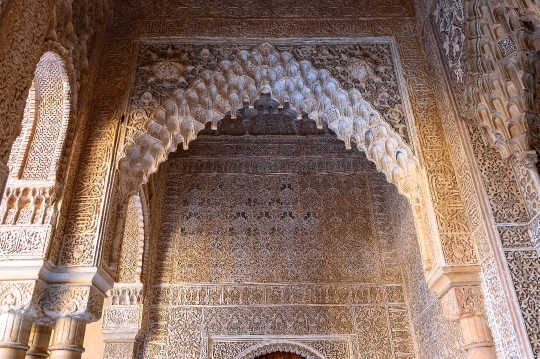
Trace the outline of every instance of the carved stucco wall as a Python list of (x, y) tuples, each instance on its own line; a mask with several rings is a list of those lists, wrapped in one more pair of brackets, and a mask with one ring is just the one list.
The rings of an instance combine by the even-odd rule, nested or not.
[(140, 357), (152, 358), (167, 354), (171, 357), (204, 358), (210, 355), (226, 358), (244, 357), (239, 353), (273, 340), (287, 348), (286, 341), (316, 349), (328, 358), (382, 357), (463, 358), (460, 327), (442, 318), (441, 304), (428, 289), (423, 276), (417, 239), (409, 204), (362, 153), (345, 151), (343, 144), (329, 136), (323, 141), (291, 136), (287, 137), (235, 140), (203, 136), (187, 151), (174, 154), (163, 168), (160, 229), (152, 247), (149, 288), (139, 352)]
[[(428, 288), (423, 279), (423, 272), (419, 261), (420, 255), (413, 222), (411, 217), (403, 214), (409, 211), (407, 203), (395, 197), (392, 188), (379, 184), (377, 190), (382, 198), (386, 197), (386, 206), (390, 207), (393, 223), (391, 231), (395, 231), (398, 241), (398, 247), (399, 259), (403, 275), (404, 289), (414, 330), (414, 337), (417, 342), (418, 358), (459, 358), (465, 355), (461, 352), (456, 353), (454, 348), (462, 346), (461, 328), (455, 323), (448, 322), (443, 316), (443, 310), (440, 302)], [(381, 223), (380, 227), (387, 229)]]
[[(66, 236), (61, 230), (51, 249), (52, 259), (62, 265), (87, 265), (102, 264), (100, 253), (104, 247), (105, 257), (103, 263), (108, 263), (111, 240), (114, 227), (106, 216), (115, 217), (114, 210), (109, 212), (109, 203), (115, 202), (108, 184), (116, 182), (112, 178), (116, 136), (122, 113), (127, 112), (125, 99), (133, 73), (139, 45), (132, 42), (154, 40), (165, 36), (179, 38), (202, 36), (240, 37), (248, 33), (255, 37), (275, 38), (292, 37), (300, 38), (331, 37), (356, 41), (357, 37), (374, 37), (389, 36), (395, 39), (397, 52), (402, 62), (405, 78), (404, 85), (409, 91), (416, 123), (411, 135), (417, 134), (422, 148), (422, 161), (434, 165), (427, 170), (438, 216), (438, 220), (447, 250), (444, 254), (451, 263), (470, 264), (475, 262), (476, 251), (468, 225), (478, 223), (474, 206), (467, 202), (472, 188), (463, 177), (456, 178), (455, 167), (462, 174), (463, 154), (456, 141), (446, 144), (433, 91), (429, 84), (411, 3), (386, 1), (368, 2), (361, 4), (343, 1), (309, 7), (280, 3), (275, 6), (264, 6), (256, 2), (244, 3), (236, 9), (234, 4), (227, 2), (201, 7), (196, 4), (170, 2), (156, 3), (143, 0), (119, 3), (113, 28), (106, 48), (103, 53), (103, 65), (91, 116), (94, 122), (90, 125), (88, 145), (83, 154), (81, 171), (78, 175), (73, 206), (66, 206), (62, 224), (67, 223)], [(475, 235), (477, 247), (482, 248), (481, 235)], [(60, 251), (62, 236), (65, 241), (64, 250)], [(133, 62), (126, 66), (125, 58), (131, 58)], [(177, 19), (171, 21), (170, 14), (178, 15)], [(446, 136), (452, 140), (460, 136)], [(30, 87), (30, 75), (26, 81)], [(22, 106), (17, 110), (22, 114)]]
[[(529, 38), (534, 34), (535, 15), (539, 10), (534, 2), (425, 1), (425, 4), (416, 3), (433, 86), (440, 89), (437, 93), (440, 107), (447, 109), (444, 124), (457, 123), (456, 130), (447, 125), (445, 130), (459, 132), (464, 140), (465, 150), (470, 153), (472, 173), (476, 178), (480, 202), (486, 202), (488, 207), (483, 209), (484, 218), (493, 217), (494, 226), (488, 221), (476, 228), (477, 238), (483, 238), (480, 253), (489, 316), (498, 347), (500, 357), (516, 358), (537, 356), (539, 351), (538, 339), (539, 327), (535, 307), (539, 297), (537, 285), (531, 284), (537, 270), (535, 243), (538, 237), (538, 197), (533, 170), (536, 164), (535, 155), (527, 150), (536, 146), (535, 112), (537, 97), (530, 88), (536, 72), (532, 68), (537, 61), (537, 55), (531, 52), (537, 44)], [(523, 101), (523, 96), (529, 96), (527, 101)], [(440, 51), (441, 57), (435, 56)]]
[[(137, 66), (135, 62), (142, 44), (174, 36), (182, 44), (188, 36), (192, 44), (195, 37), (207, 42), (209, 36), (228, 42), (239, 43), (234, 39), (247, 33), (268, 39), (288, 37), (310, 39), (331, 43), (336, 40), (320, 40), (321, 37), (345, 39), (352, 43), (362, 43), (361, 37), (388, 37), (396, 42), (395, 51), (402, 66), (404, 78), (402, 85), (408, 90), (415, 120), (414, 129), (409, 135), (417, 136), (423, 162), (428, 163), (427, 173), (439, 223), (445, 248), (445, 259), (452, 263), (475, 264), (476, 247), (486, 246), (481, 235), (475, 234), (475, 245), (470, 232), (470, 222), (473, 228), (480, 222), (471, 193), (474, 189), (467, 178), (468, 170), (463, 150), (459, 144), (459, 136), (449, 136), (453, 141), (446, 143), (434, 92), (429, 81), (411, 4), (401, 2), (393, 3), (386, 1), (370, 3), (369, 9), (340, 3), (316, 7), (307, 12), (305, 18), (286, 17), (277, 19), (277, 14), (287, 14), (295, 6), (281, 4), (257, 18), (246, 20), (261, 12), (261, 6), (249, 3), (236, 16), (246, 21), (231, 22), (232, 14), (225, 11), (219, 18), (213, 18), (215, 9), (220, 8), (220, 1), (211, 8), (201, 8), (193, 4), (185, 5), (172, 2), (161, 12), (159, 5), (142, 1), (120, 4), (104, 55), (101, 81), (94, 109), (95, 119), (88, 144), (83, 175), (79, 179), (78, 188), (83, 189), (91, 182), (93, 190), (88, 196), (80, 197), (72, 214), (71, 223), (81, 220), (82, 226), (72, 228), (65, 238), (68, 243), (66, 257), (59, 262), (66, 264), (93, 263), (102, 262), (97, 258), (90, 258), (95, 248), (105, 248), (103, 263), (108, 263), (113, 231), (105, 218), (90, 222), (85, 220), (109, 206), (109, 194), (105, 188), (112, 174), (109, 167), (98, 165), (103, 162), (114, 161), (115, 153), (111, 150), (117, 125), (122, 113), (129, 113), (129, 101), (125, 98), (126, 88), (130, 87)], [(84, 262), (73, 259), (69, 253), (72, 247), (84, 248)], [(346, 15), (329, 20), (323, 17), (336, 13), (358, 15), (354, 20)], [(125, 53), (131, 54), (131, 66), (125, 66)], [(115, 73), (114, 81), (106, 80), (109, 73)], [(453, 168), (464, 169), (457, 178)], [(178, 14), (179, 20), (168, 18), (169, 14)], [(98, 232), (108, 234), (107, 239), (97, 236)], [(302, 5), (290, 14), (298, 15)], [(450, 154), (458, 156), (453, 161)], [(114, 207), (109, 216), (114, 217)], [(344, 13), (343, 8), (351, 11)]]

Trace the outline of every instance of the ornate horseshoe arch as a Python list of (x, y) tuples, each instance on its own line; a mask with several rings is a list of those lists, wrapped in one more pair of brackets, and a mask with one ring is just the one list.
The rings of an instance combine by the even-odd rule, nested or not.
[[(180, 144), (185, 150), (203, 129), (216, 129), (219, 121), (227, 117), (234, 118), (241, 115), (246, 111), (266, 111), (271, 115), (276, 110), (296, 118), (308, 118), (315, 121), (320, 129), (325, 123), (345, 144), (346, 149), (351, 149), (352, 143), (366, 154), (368, 159), (376, 164), (376, 168), (385, 174), (388, 181), (395, 184), (412, 206), (425, 270), (429, 272), (442, 257), (442, 250), (437, 244), (437, 227), (434, 213), (429, 200), (429, 188), (419, 160), (411, 148), (373, 105), (364, 99), (360, 91), (354, 88), (347, 90), (325, 69), (316, 69), (309, 60), (296, 61), (293, 55), (287, 51), (278, 52), (272, 44), (262, 43), (250, 51), (241, 50), (234, 56), (234, 60), (226, 59), (197, 72), (195, 68), (169, 59), (171, 48), (162, 55), (149, 54), (154, 61), (142, 68), (150, 76), (138, 80), (145, 82), (148, 90), (139, 91), (132, 96), (128, 125), (123, 150), (124, 155), (118, 162), (120, 219), (124, 217), (129, 197), (137, 191)], [(373, 69), (356, 62), (353, 70), (357, 76), (376, 76)], [(257, 100), (262, 94), (269, 95), (274, 104), (270, 111), (258, 107)], [(118, 247), (123, 229), (123, 220), (118, 222), (113, 247)], [(210, 56), (208, 49), (204, 48), (199, 53), (199, 60), (204, 62), (205, 56)], [(246, 108), (246, 104), (251, 104), (258, 108)], [(189, 87), (186, 79), (191, 76)], [(185, 86), (176, 86), (183, 81)]]
[[(414, 202), (418, 195), (419, 184), (418, 180), (419, 162), (410, 147), (369, 102), (365, 100), (357, 89), (345, 90), (337, 80), (325, 69), (317, 70), (308, 60), (296, 61), (290, 52), (278, 52), (271, 44), (263, 43), (251, 52), (243, 50), (238, 53), (235, 61), (221, 60), (215, 70), (203, 70), (189, 88), (176, 90), (160, 103), (156, 100), (155, 95), (148, 91), (135, 101), (140, 106), (130, 114), (135, 123), (143, 124), (126, 142), (124, 149), (125, 157), (120, 160), (119, 169), (125, 183), (130, 183), (128, 192), (136, 190), (136, 185), (146, 182), (149, 175), (157, 170), (159, 165), (181, 144), (185, 150), (207, 123), (211, 124), (212, 129), (217, 129), (217, 122), (229, 114), (234, 118), (244, 102), (253, 104), (261, 93), (267, 93), (280, 104), (287, 103), (298, 118), (302, 118), (302, 114), (316, 121), (318, 127), (322, 128), (324, 122), (344, 141), (346, 149), (351, 149), (351, 143), (355, 143), (358, 148), (366, 152), (368, 158), (376, 164), (378, 169), (386, 174), (388, 180), (396, 184), (400, 192)], [(153, 77), (149, 81), (178, 79), (187, 69), (181, 64), (165, 60), (155, 63), (152, 67)]]
[(323, 354), (303, 344), (292, 341), (282, 340), (274, 340), (270, 341), (267, 341), (253, 346), (245, 350), (236, 356), (235, 359), (254, 359), (259, 356), (275, 352), (282, 352), (293, 353), (302, 356), (307, 359), (326, 359)]

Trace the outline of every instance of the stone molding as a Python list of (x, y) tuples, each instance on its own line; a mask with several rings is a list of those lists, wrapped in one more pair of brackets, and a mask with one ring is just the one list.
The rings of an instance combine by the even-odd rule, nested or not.
[(253, 346), (242, 352), (235, 357), (235, 359), (254, 359), (262, 355), (274, 352), (283, 352), (294, 353), (308, 359), (325, 359), (324, 355), (313, 349), (301, 343), (285, 340), (271, 340)]

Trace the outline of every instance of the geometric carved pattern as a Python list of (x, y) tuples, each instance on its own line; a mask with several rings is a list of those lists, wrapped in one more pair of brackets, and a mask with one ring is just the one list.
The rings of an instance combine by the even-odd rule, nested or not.
[(32, 138), (28, 142), (27, 154), (24, 160), (24, 166), (20, 178), (27, 180), (38, 180), (55, 179), (58, 161), (63, 144), (69, 118), (70, 108), (70, 93), (69, 83), (62, 59), (56, 54), (52, 52), (46, 52), (38, 63), (35, 74), (36, 100), (37, 116), (32, 133)]
[(518, 250), (516, 251), (509, 251), (505, 252), (506, 257), (511, 274), (513, 279), (517, 297), (526, 326), (531, 344), (535, 353), (540, 352), (540, 324), (537, 310), (540, 300), (540, 291), (537, 284), (540, 283), (540, 274), (539, 269), (540, 257), (537, 250)]
[(130, 197), (128, 203), (123, 240), (121, 246), (120, 264), (117, 283), (135, 283), (140, 281), (140, 277), (142, 264), (142, 259), (144, 248), (144, 224), (140, 198), (138, 194)]
[[(300, 136), (255, 136), (251, 141), (265, 140), (255, 145), (247, 138), (224, 139), (220, 136), (200, 135), (187, 151), (180, 151), (170, 156), (165, 171), (160, 229), (151, 263), (152, 295), (146, 309), (147, 315), (139, 356), (151, 358), (166, 355), (182, 358), (206, 358), (211, 356), (227, 358), (249, 358), (275, 351), (293, 352), (308, 357), (347, 358), (354, 357), (415, 358), (408, 312), (402, 288), (401, 271), (387, 268), (398, 267), (396, 235), (385, 232), (385, 227), (393, 227), (389, 213), (393, 208), (390, 203), (381, 208), (384, 195), (407, 203), (364, 156), (356, 149), (346, 153), (343, 143), (327, 136), (305, 140)], [(292, 350), (305, 345), (310, 352)], [(416, 242), (414, 229), (407, 234)], [(251, 335), (249, 340), (237, 340), (247, 335)], [(313, 356), (313, 351), (324, 354)]]
[(509, 34), (508, 36), (504, 38), (498, 42), (499, 47), (503, 56), (504, 57), (508, 56), (512, 54), (518, 50), (517, 46), (513, 39)]

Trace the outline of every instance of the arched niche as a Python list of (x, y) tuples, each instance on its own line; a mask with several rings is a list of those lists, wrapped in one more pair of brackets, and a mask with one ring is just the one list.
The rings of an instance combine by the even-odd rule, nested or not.
[[(25, 107), (21, 132), (14, 142), (8, 164), (10, 174), (3, 194), (2, 205), (0, 209), (0, 230), (3, 239), (0, 243), (0, 256), (44, 257), (52, 228), (56, 222), (58, 197), (62, 191), (62, 187), (57, 178), (63, 146), (70, 115), (70, 85), (64, 61), (58, 54), (52, 51), (47, 51), (42, 56), (37, 65)], [(32, 226), (30, 233), (19, 226)]]
[(30, 90), (26, 103), (21, 134), (15, 141), (8, 166), (10, 166), (10, 178), (25, 180), (55, 180), (61, 151), (66, 133), (70, 111), (70, 86), (64, 62), (58, 54), (48, 50), (41, 58), (35, 72), (33, 84)]
[(235, 359), (255, 359), (261, 356), (272, 353), (279, 352), (292, 353), (300, 356), (306, 359), (326, 359), (324, 355), (314, 349), (307, 346), (301, 343), (287, 340), (272, 340), (270, 341), (266, 341), (253, 346), (245, 350), (236, 356)]
[[(112, 253), (118, 253), (128, 200), (148, 179), (179, 145), (185, 150), (204, 128), (215, 129), (219, 121), (228, 116), (232, 118), (239, 116), (243, 102), (251, 105), (251, 110), (258, 111), (255, 106), (262, 93), (267, 94), (281, 109), (286, 103), (298, 118), (307, 117), (315, 121), (318, 127), (322, 127), (324, 122), (344, 143), (346, 149), (350, 149), (353, 144), (365, 154), (409, 202), (412, 207), (425, 271), (427, 278), (434, 273), (433, 269), (444, 264), (443, 247), (438, 236), (436, 217), (431, 203), (429, 187), (426, 175), (414, 151), (389, 124), (377, 110), (355, 89), (347, 90), (325, 69), (318, 70), (307, 60), (297, 62), (288, 51), (279, 52), (271, 44), (263, 43), (248, 51), (240, 51), (234, 61), (226, 60), (220, 61), (214, 70), (203, 70), (187, 89), (178, 89), (165, 94), (152, 93), (151, 87), (133, 100), (128, 121), (130, 125), (123, 147), (123, 153), (118, 162), (119, 219), (117, 223), (115, 243)], [(153, 63), (151, 72), (154, 76), (146, 81), (172, 81), (180, 77), (185, 70), (182, 64), (165, 59)], [(112, 257), (110, 267), (115, 267), (117, 258)]]

